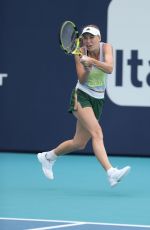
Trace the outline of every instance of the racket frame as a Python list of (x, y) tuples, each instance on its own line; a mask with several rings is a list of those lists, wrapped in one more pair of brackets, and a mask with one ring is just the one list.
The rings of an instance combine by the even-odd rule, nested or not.
[[(80, 42), (79, 33), (77, 28), (75, 24), (71, 21), (64, 21), (62, 25), (61, 26), (59, 34), (59, 40), (61, 48), (63, 49), (66, 54), (81, 55), (82, 55), (81, 51), (79, 50), (80, 48)], [(76, 45), (75, 43), (75, 49), (73, 51), (69, 52), (63, 47), (63, 45), (61, 37), (62, 31), (64, 27), (67, 23), (73, 24), (72, 25), (74, 30), (76, 34), (76, 38), (77, 37), (75, 41)]]

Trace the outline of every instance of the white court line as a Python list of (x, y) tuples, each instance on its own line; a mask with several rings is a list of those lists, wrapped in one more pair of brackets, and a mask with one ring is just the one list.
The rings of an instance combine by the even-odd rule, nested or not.
[(80, 223), (74, 224), (67, 224), (54, 226), (44, 227), (36, 228), (28, 229), (24, 229), (27, 230), (43, 230), (56, 229), (67, 227), (76, 226), (87, 224), (85, 223), (81, 222), (83, 223), (78, 224)]
[(104, 223), (90, 222), (86, 222), (86, 224), (96, 225), (107, 226), (113, 226), (128, 227), (139, 228), (143, 227), (141, 228), (146, 228), (150, 229), (150, 225), (141, 225), (129, 224), (125, 224), (111, 223)]
[(0, 217), (0, 219), (5, 220), (11, 220), (26, 221), (33, 221), (37, 222), (35, 221), (39, 222), (37, 221), (46, 222), (51, 222), (66, 223), (80, 223), (78, 224), (82, 223), (86, 223), (87, 222), (75, 221), (59, 220), (55, 220), (49, 219), (51, 220), (47, 219), (34, 219), (30, 218), (32, 219), (26, 218), (10, 218)]
[(128, 227), (145, 228), (150, 228), (150, 225), (143, 225), (127, 224), (123, 224), (113, 223), (109, 223), (93, 222), (85, 222), (77, 221), (57, 220), (40, 219), (35, 219), (19, 218), (6, 218), (0, 217), (0, 221), (1, 219), (4, 220), (10, 220), (25, 221), (35, 221), (39, 222), (37, 221), (49, 222), (64, 223), (77, 224), (81, 225), (79, 224), (84, 224), (99, 225), (104, 226), (102, 225), (111, 226), (117, 226)]

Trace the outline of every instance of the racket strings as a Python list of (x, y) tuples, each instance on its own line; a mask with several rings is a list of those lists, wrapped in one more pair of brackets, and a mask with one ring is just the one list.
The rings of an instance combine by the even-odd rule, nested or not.
[(60, 36), (61, 40), (61, 44), (63, 48), (67, 53), (72, 53), (75, 49), (76, 51), (77, 45), (78, 32), (75, 27), (72, 23), (69, 22), (65, 24), (62, 28)]

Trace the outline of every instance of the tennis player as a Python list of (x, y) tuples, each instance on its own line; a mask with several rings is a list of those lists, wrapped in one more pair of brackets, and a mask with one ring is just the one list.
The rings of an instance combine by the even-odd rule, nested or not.
[(104, 98), (106, 86), (106, 75), (112, 73), (113, 69), (113, 50), (111, 45), (107, 43), (101, 42), (101, 35), (100, 31), (98, 27), (94, 25), (89, 25), (84, 27), (81, 34), (82, 46), (81, 48), (82, 56), (75, 55), (75, 61), (76, 69), (78, 80), (77, 84), (75, 88), (72, 92), (70, 105), (69, 112), (73, 113), (77, 121), (76, 124), (76, 131), (73, 139), (65, 141), (59, 145), (54, 149), (50, 151), (40, 153), (39, 152), (37, 156), (42, 166), (42, 170), (47, 178), (52, 179), (54, 178), (52, 169), (55, 162), (57, 158), (61, 155), (80, 150), (84, 149), (91, 138), (94, 153), (98, 160), (105, 170), (108, 177), (109, 182), (112, 187), (118, 184), (118, 183), (130, 170), (130, 166), (119, 169), (113, 167), (109, 160), (104, 146), (103, 135), (102, 129), (99, 122), (100, 115), (101, 115), (104, 103)]

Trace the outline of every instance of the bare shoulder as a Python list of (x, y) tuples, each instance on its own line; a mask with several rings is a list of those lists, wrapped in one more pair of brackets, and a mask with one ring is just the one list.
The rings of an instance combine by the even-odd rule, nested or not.
[(109, 43), (103, 43), (103, 48), (106, 49), (112, 49), (113, 48), (111, 44)]
[(112, 53), (113, 49), (112, 45), (109, 43), (103, 43), (103, 50), (105, 53), (110, 52)]

